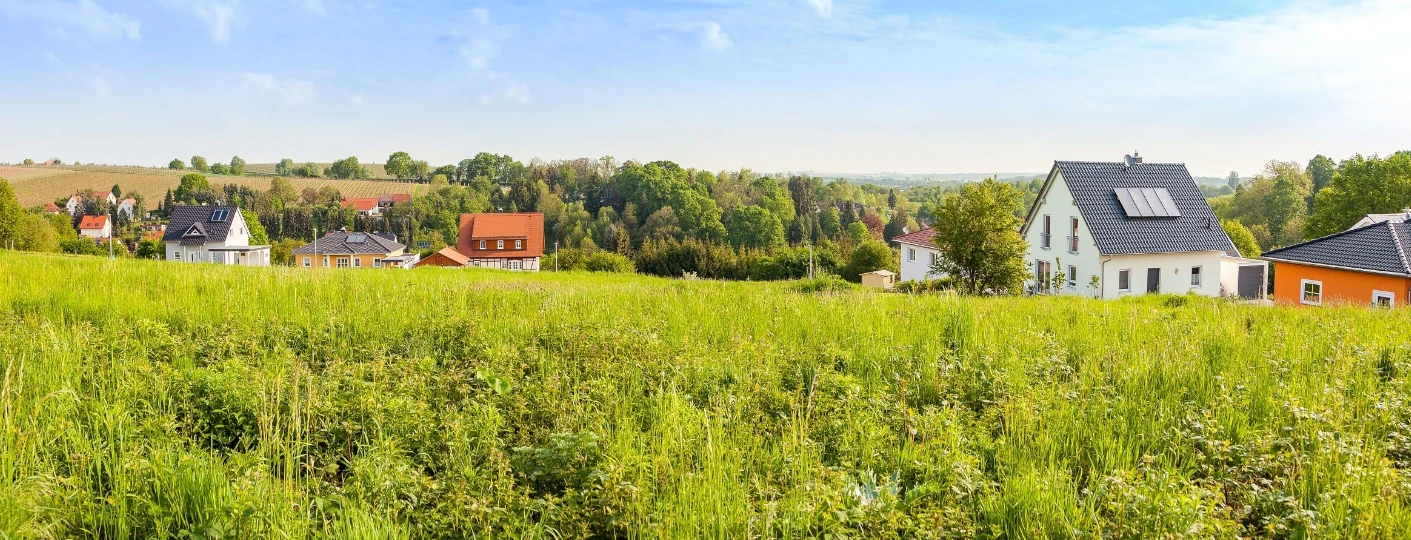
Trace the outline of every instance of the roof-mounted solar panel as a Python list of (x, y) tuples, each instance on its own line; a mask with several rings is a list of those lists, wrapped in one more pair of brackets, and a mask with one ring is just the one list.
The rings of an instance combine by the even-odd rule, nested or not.
[(368, 237), (364, 234), (353, 234), (348, 236), (346, 242), (349, 243), (364, 243)]
[(1159, 217), (1180, 217), (1181, 213), (1167, 189), (1163, 188), (1115, 188), (1114, 191), (1127, 217), (1136, 218)]
[(213, 211), (210, 221), (213, 222), (223, 222), (227, 220), (229, 214), (229, 210), (221, 209)]

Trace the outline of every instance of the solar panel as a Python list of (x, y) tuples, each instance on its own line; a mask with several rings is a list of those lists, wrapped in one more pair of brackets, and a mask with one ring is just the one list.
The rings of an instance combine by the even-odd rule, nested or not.
[(223, 209), (219, 210), (215, 210), (212, 214), (210, 221), (213, 222), (224, 222), (228, 217), (230, 211)]
[(1177, 217), (1181, 216), (1179, 209), (1167, 189), (1163, 188), (1115, 188), (1114, 191), (1127, 217)]
[(364, 234), (353, 234), (348, 236), (346, 242), (349, 243), (364, 243), (368, 237)]

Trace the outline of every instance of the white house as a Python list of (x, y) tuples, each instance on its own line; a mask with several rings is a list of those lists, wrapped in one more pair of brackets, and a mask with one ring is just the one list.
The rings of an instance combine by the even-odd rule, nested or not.
[(166, 248), (166, 259), (175, 262), (209, 262), (245, 266), (270, 266), (270, 245), (250, 245), (250, 232), (239, 206), (172, 206), (169, 223), (163, 236)]
[(1381, 214), (1368, 214), (1347, 230), (1353, 230), (1362, 228), (1372, 224), (1389, 222), (1392, 223), (1402, 223), (1411, 221), (1411, 209), (1406, 209), (1399, 213)]
[(892, 241), (899, 244), (901, 255), (900, 267), (901, 271), (899, 281), (923, 281), (940, 277), (930, 272), (930, 267), (940, 257), (940, 253), (931, 241), (935, 232), (934, 228), (926, 228), (921, 230), (896, 237)]
[(95, 239), (106, 239), (112, 237), (112, 224), (107, 215), (86, 215), (81, 217), (79, 221), (78, 232), (80, 236)]
[(126, 215), (127, 219), (131, 220), (135, 219), (136, 201), (134, 198), (127, 198), (120, 201), (114, 211), (114, 215), (116, 216), (120, 214)]
[(1031, 270), (1030, 289), (1040, 293), (1067, 294), (1106, 298), (1155, 293), (1264, 298), (1267, 262), (1241, 258), (1184, 164), (1143, 163), (1140, 157), (1128, 155), (1124, 162), (1056, 162), (1026, 217), (1021, 233), (1030, 244), (1026, 259)]
[(71, 196), (64, 206), (65, 210), (71, 215), (77, 215), (82, 208), (82, 200), (81, 196), (76, 194), (76, 195)]

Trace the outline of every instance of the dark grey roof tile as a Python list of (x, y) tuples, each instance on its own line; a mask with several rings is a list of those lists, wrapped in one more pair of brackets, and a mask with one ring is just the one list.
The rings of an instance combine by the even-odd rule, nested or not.
[(1266, 252), (1263, 257), (1270, 260), (1338, 267), (1402, 275), (1411, 275), (1411, 223), (1381, 222)]
[[(1066, 183), (1100, 252), (1105, 255), (1213, 251), (1221, 251), (1231, 255), (1238, 255), (1238, 251), (1230, 241), (1193, 178), (1183, 164), (1138, 163), (1130, 165), (1120, 162), (1083, 162), (1057, 161), (1055, 167)], [(1116, 192), (1116, 188), (1150, 188), (1165, 189), (1181, 214), (1176, 217), (1127, 217)]]

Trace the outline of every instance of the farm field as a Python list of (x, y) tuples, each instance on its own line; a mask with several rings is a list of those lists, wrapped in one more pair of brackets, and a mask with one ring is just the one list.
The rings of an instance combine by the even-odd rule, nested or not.
[(1285, 309), (1183, 297), (1153, 297), (1106, 303), (1076, 298), (963, 299), (856, 291), (808, 293), (791, 283), (732, 283), (581, 274), (509, 274), (486, 270), (342, 271), (223, 267), (0, 252), (0, 532), (9, 537), (461, 538), (465, 537), (980, 538), (1405, 538), (1411, 531), (1411, 322), (1403, 313), (1355, 308)]
[[(67, 197), (82, 189), (106, 190), (115, 184), (121, 186), (125, 193), (142, 193), (147, 199), (149, 208), (154, 207), (168, 189), (176, 189), (182, 175), (193, 171), (174, 171), (166, 169), (133, 167), (0, 166), (0, 178), (5, 178), (11, 183), (21, 204), (28, 207)], [(329, 185), (339, 190), (345, 197), (361, 197), (395, 193), (411, 193), (416, 184), (384, 180), (350, 180), (289, 177), (296, 189)], [(273, 176), (225, 176), (206, 174), (212, 185), (238, 183), (262, 190), (268, 189)]]

